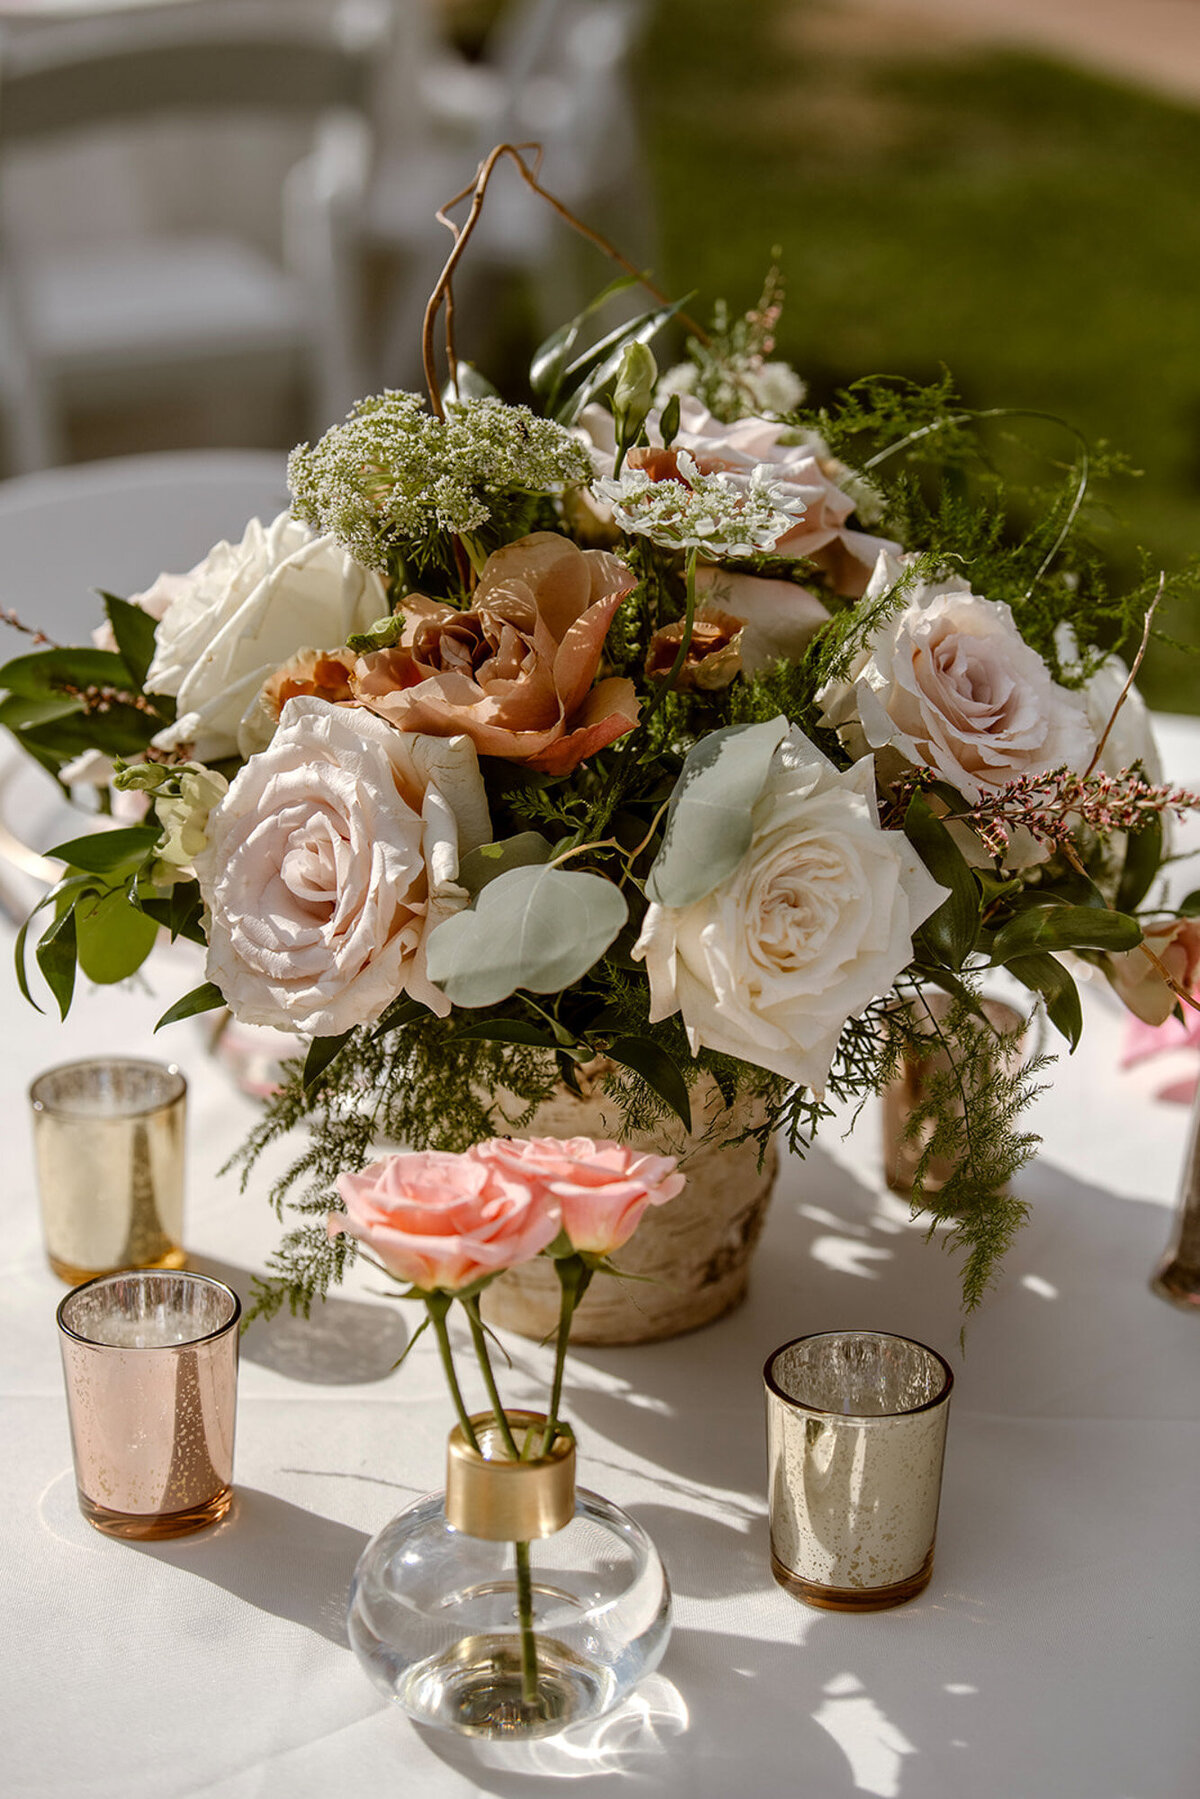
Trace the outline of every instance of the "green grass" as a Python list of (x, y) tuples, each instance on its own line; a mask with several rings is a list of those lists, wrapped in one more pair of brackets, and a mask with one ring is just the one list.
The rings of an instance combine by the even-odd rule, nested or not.
[[(1200, 548), (1200, 112), (1031, 56), (1008, 53), (854, 54), (827, 48), (818, 0), (660, 0), (640, 64), (642, 127), (658, 202), (662, 278), (671, 291), (696, 288), (701, 311), (722, 294), (739, 310), (754, 300), (774, 245), (780, 246), (789, 293), (779, 344), (820, 400), (857, 375), (888, 371), (928, 379), (949, 366), (968, 404), (1029, 406), (1060, 415), (1126, 452), (1143, 475), (1114, 487), (1104, 547), (1116, 574), (1133, 580), (1143, 544), (1156, 568), (1177, 569)], [(1154, 649), (1142, 683), (1156, 706), (1200, 712), (1200, 661)], [(1200, 644), (1200, 617), (1179, 606), (1166, 622), (1169, 631)]]

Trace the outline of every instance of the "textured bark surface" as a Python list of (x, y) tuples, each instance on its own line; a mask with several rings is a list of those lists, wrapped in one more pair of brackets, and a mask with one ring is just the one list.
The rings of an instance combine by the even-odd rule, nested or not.
[[(749, 1105), (726, 1109), (714, 1084), (705, 1079), (693, 1091), (693, 1136), (687, 1137), (679, 1125), (651, 1133), (625, 1132), (617, 1107), (600, 1092), (581, 1100), (564, 1088), (542, 1106), (521, 1133), (525, 1136), (587, 1137), (622, 1140), (635, 1147), (678, 1155), (688, 1183), (676, 1200), (648, 1210), (632, 1240), (615, 1254), (614, 1261), (637, 1280), (597, 1275), (575, 1317), (572, 1342), (597, 1345), (645, 1342), (673, 1336), (712, 1321), (739, 1303), (745, 1294), (750, 1257), (762, 1229), (777, 1167), (777, 1154), (773, 1143), (760, 1171), (755, 1142), (732, 1146), (729, 1141), (759, 1117)], [(541, 1257), (494, 1282), (483, 1295), (483, 1312), (491, 1324), (540, 1341), (557, 1327), (560, 1287), (550, 1262)]]

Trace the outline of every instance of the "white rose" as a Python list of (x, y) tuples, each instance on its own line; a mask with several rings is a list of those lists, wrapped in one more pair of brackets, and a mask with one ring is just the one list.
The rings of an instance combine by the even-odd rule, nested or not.
[(247, 763), (207, 820), (207, 848), (195, 859), (196, 872), (210, 913), (208, 974), (242, 1022), (330, 1036), (376, 1018), (402, 990), (444, 1016), (450, 1004), (425, 975), (425, 939), (438, 922), (466, 905), (468, 894), (457, 884), (460, 855), (491, 838), (486, 799), (473, 744), (466, 737), (434, 738), (402, 732), (361, 710), (306, 697), (288, 701), (271, 745)]
[(366, 630), (390, 609), (386, 587), (378, 575), (358, 565), (331, 536), (316, 537), (285, 513), (266, 526), (252, 519), (240, 544), (219, 543), (186, 577), (169, 577), (176, 591), (156, 629), (156, 651), (146, 679), (147, 690), (177, 697), (177, 721), (153, 739), (159, 749), (191, 744), (198, 760), (209, 761), (252, 751), (239, 741), (243, 717), (252, 710), (262, 685), (275, 669), (302, 647), (332, 648), (344, 644), (349, 634)]
[[(1096, 737), (1081, 696), (1055, 684), (1042, 658), (1023, 641), (1008, 605), (980, 598), (958, 577), (947, 577), (911, 588), (899, 609), (879, 625), (858, 656), (848, 679), (829, 682), (819, 694), (824, 723), (835, 728), (852, 754), (890, 746), (912, 764), (929, 767), (972, 802), (1021, 776), (1045, 772), (1063, 766), (1082, 771), (1095, 751)], [(904, 575), (904, 562), (884, 552), (867, 587), (867, 598), (886, 595)]]
[[(1124, 698), (1097, 765), (1100, 772), (1115, 775), (1141, 764), (1148, 781), (1155, 784), (1162, 780), (1162, 765), (1147, 706), (1136, 686), (1131, 686)], [(1102, 662), (1080, 691), (1089, 721), (1098, 742), (1102, 737), (1129, 677), (1129, 669), (1120, 657), (1112, 653)], [(1072, 627), (1064, 622), (1056, 629), (1056, 649), (1065, 672), (1078, 667), (1080, 654)]]
[(702, 1045), (774, 1071), (820, 1094), (844, 1024), (890, 986), (912, 957), (912, 934), (946, 897), (902, 833), (879, 828), (871, 759), (842, 773), (793, 725), (773, 758), (768, 780), (754, 808), (751, 845), (736, 870), (703, 899), (684, 908), (650, 904), (634, 955), (645, 960), (655, 1022), (681, 1009), (693, 1053)]

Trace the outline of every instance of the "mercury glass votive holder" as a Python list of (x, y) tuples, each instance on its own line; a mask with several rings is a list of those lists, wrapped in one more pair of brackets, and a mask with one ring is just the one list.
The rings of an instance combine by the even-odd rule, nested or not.
[(765, 1364), (772, 1572), (779, 1583), (804, 1602), (823, 1609), (853, 1611), (886, 1609), (912, 1598), (928, 1584), (932, 1571), (952, 1373), (940, 1354), (911, 1339), (876, 1332), (846, 1331), (801, 1337), (774, 1351)]
[(98, 1058), (55, 1067), (36, 1077), (30, 1089), (40, 1206), (48, 1259), (56, 1275), (73, 1286), (116, 1269), (143, 1267), (181, 1268), (187, 1260), (182, 1245), (186, 1080), (177, 1067), (135, 1058)]
[(60, 1303), (57, 1314), (79, 1504), (85, 1518), (106, 1535), (145, 1540), (184, 1535), (218, 1521), (231, 1505), (241, 1302), (229, 1288), (208, 1276), (183, 1271), (137, 1270), (102, 1276), (72, 1291)]

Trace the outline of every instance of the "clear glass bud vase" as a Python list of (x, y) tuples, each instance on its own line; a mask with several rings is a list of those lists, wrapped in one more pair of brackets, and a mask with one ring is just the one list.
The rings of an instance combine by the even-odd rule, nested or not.
[[(538, 1738), (604, 1714), (621, 1701), (660, 1660), (670, 1632), (670, 1594), (665, 1572), (653, 1544), (633, 1519), (608, 1501), (574, 1485), (574, 1441), (569, 1435), (558, 1437), (549, 1454), (516, 1461), (506, 1455), (493, 1417), (485, 1412), (472, 1419), (480, 1450), (471, 1449), (459, 1426), (450, 1436), (446, 1492), (423, 1498), (393, 1519), (368, 1545), (358, 1562), (350, 1592), (348, 1622), (351, 1644), (373, 1682), (418, 1722), (468, 1735), (493, 1738)], [(546, 1425), (543, 1414), (510, 1411), (510, 1427), (518, 1436)]]

